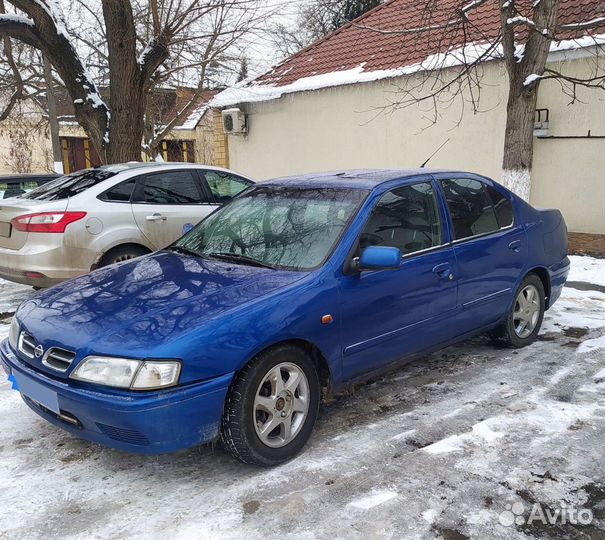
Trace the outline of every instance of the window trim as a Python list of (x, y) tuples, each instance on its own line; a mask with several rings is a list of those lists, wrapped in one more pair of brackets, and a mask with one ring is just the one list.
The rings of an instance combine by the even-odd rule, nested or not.
[[(206, 194), (204, 189), (200, 182), (198, 171), (197, 169), (185, 168), (180, 168), (176, 169), (170, 169), (138, 175), (136, 178), (136, 184), (130, 199), (130, 204), (164, 206), (199, 206), (212, 204), (212, 203), (204, 201)], [(187, 172), (191, 175), (201, 200), (198, 202), (192, 203), (188, 202), (182, 203), (166, 203), (150, 202), (142, 200), (137, 200), (137, 198), (142, 196), (143, 185), (146, 178), (175, 172)]]
[(450, 244), (454, 245), (478, 238), (482, 238), (503, 231), (514, 228), (516, 219), (515, 207), (511, 198), (506, 197), (513, 207), (513, 220), (510, 225), (486, 232), (457, 239), (455, 237), (455, 230), (450, 210), (445, 193), (442, 186), (442, 181), (467, 180), (475, 180), (481, 184), (493, 210), (496, 221), (498, 223), (497, 216), (493, 202), (488, 192), (485, 188), (489, 185), (484, 180), (477, 178), (472, 175), (462, 175), (458, 176), (453, 176), (437, 177), (436, 179), (446, 210), (451, 232), (451, 240)]

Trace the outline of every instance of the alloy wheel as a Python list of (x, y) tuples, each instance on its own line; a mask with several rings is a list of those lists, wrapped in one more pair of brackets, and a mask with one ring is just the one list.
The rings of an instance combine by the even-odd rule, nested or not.
[(292, 441), (299, 433), (304, 424), (308, 413), (310, 397), (309, 384), (304, 371), (296, 364), (285, 362), (273, 367), (262, 379), (256, 393), (253, 406), (254, 424), (258, 436), (262, 443), (272, 448), (283, 447)]
[(531, 335), (538, 323), (541, 309), (539, 292), (535, 286), (530, 284), (524, 287), (519, 293), (515, 301), (515, 305), (513, 313), (513, 325), (517, 336), (523, 339)]

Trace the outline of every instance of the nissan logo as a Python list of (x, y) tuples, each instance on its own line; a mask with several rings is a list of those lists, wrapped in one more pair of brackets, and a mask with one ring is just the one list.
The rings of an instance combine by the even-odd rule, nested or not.
[(37, 345), (34, 350), (34, 354), (36, 358), (39, 358), (43, 356), (44, 350), (42, 346), (43, 345)]

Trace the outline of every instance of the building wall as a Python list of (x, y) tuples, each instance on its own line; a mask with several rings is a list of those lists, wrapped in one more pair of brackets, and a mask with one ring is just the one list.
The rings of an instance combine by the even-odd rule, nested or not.
[[(492, 62), (482, 67), (483, 73), (480, 112), (474, 113), (470, 103), (444, 97), (439, 105), (435, 122), (435, 112), (430, 102), (394, 110), (389, 105), (397, 99), (400, 86), (420, 82), (419, 75), (399, 79), (352, 85), (287, 95), (278, 100), (240, 106), (247, 112), (248, 134), (228, 136), (229, 162), (232, 169), (258, 179), (313, 171), (360, 168), (417, 167), (445, 141), (450, 140), (430, 161), (429, 167), (471, 170), (499, 180), (501, 173), (507, 94), (506, 72), (502, 63)], [(535, 140), (531, 202), (538, 206), (554, 206), (562, 209), (570, 230), (593, 233), (605, 233), (605, 140), (569, 139)], [(550, 108), (551, 135), (586, 134), (589, 128), (593, 135), (605, 135), (604, 91), (578, 88), (579, 101), (569, 105), (570, 98), (562, 93), (558, 81), (543, 81), (539, 95), (539, 107)], [(576, 74), (589, 73), (593, 66), (591, 58), (557, 60), (557, 68)]]

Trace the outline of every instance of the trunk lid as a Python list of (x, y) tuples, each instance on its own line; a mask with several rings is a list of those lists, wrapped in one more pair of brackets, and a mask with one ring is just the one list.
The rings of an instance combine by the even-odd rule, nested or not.
[(0, 201), (0, 248), (15, 250), (21, 249), (27, 241), (28, 233), (16, 230), (10, 223), (13, 218), (26, 214), (50, 211), (65, 211), (67, 206), (68, 199), (50, 202), (48, 201), (18, 198), (11, 198)]

